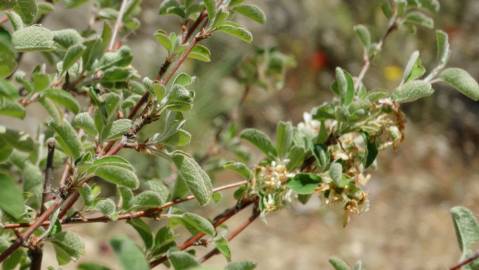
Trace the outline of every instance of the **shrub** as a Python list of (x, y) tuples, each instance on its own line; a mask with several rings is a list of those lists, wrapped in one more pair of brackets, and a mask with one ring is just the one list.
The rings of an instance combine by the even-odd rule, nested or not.
[[(196, 92), (191, 88), (196, 78), (179, 70), (189, 60), (210, 62), (212, 52), (203, 43), (221, 32), (248, 43), (253, 41), (252, 32), (234, 20), (239, 15), (263, 24), (267, 17), (259, 7), (241, 0), (220, 1), (166, 0), (160, 4), (160, 16), (177, 16), (182, 22), (181, 32), (156, 31), (152, 36), (168, 55), (154, 78), (142, 77), (132, 64), (134, 54), (126, 44), (128, 34), (140, 28), (140, 0), (93, 1), (98, 10), (92, 21), (103, 26), (98, 32), (92, 27), (81, 33), (74, 29), (49, 29), (41, 25), (42, 19), (55, 9), (53, 3), (33, 0), (8, 0), (0, 4), (6, 26), (1, 28), (0, 45), (0, 114), (21, 119), (26, 115), (25, 107), (37, 102), (50, 115), (35, 137), (6, 126), (0, 127), (0, 205), (3, 227), (1, 231), (0, 259), (5, 269), (21, 268), (40, 269), (42, 264), (42, 249), (46, 241), (53, 245), (59, 266), (79, 259), (85, 248), (80, 237), (62, 225), (127, 221), (139, 234), (143, 242), (140, 246), (127, 237), (116, 237), (109, 242), (124, 269), (148, 269), (163, 264), (175, 269), (200, 269), (200, 264), (216, 254), (222, 254), (229, 262), (225, 269), (253, 269), (255, 264), (248, 262), (232, 262), (228, 243), (256, 219), (282, 209), (296, 199), (304, 204), (313, 196), (318, 196), (327, 204), (342, 205), (345, 226), (352, 215), (368, 208), (367, 194), (363, 188), (370, 178), (369, 169), (375, 164), (379, 152), (389, 147), (398, 147), (404, 138), (405, 121), (400, 105), (431, 96), (437, 83), (446, 83), (474, 101), (479, 100), (479, 84), (461, 68), (448, 67), (449, 45), (447, 33), (437, 29), (437, 65), (429, 71), (423, 66), (418, 50), (410, 56), (399, 86), (387, 91), (369, 89), (363, 82), (372, 61), (379, 56), (388, 36), (394, 31), (404, 29), (414, 32), (417, 27), (434, 28), (434, 21), (428, 16), (438, 11), (439, 3), (433, 0), (383, 1), (382, 9), (389, 22), (379, 40), (373, 37), (365, 25), (356, 25), (354, 30), (364, 51), (364, 63), (357, 77), (339, 67), (335, 69), (335, 81), (330, 88), (336, 97), (306, 112), (302, 123), (278, 122), (274, 140), (260, 130), (246, 129), (239, 133), (232, 128), (220, 139), (225, 147), (237, 155), (238, 159), (222, 163), (221, 167), (239, 174), (245, 180), (215, 188), (209, 175), (198, 160), (181, 149), (190, 142), (191, 135), (184, 127), (186, 114), (193, 106)], [(280, 88), (286, 71), (295, 64), (290, 57), (276, 50), (262, 49), (241, 67), (241, 80), (249, 87)], [(147, 179), (138, 176), (133, 162), (121, 155), (125, 150), (164, 158), (174, 169), (171, 173), (174, 185), (166, 185), (164, 181)], [(452, 209), (464, 259), (472, 255), (471, 244), (478, 240), (477, 224), (471, 213), (462, 207)], [(182, 202), (195, 200), (202, 206), (221, 199), (220, 191), (235, 188), (236, 204), (210, 220), (181, 207)], [(16, 68), (26, 53), (42, 53), (48, 64), (38, 64), (29, 74)], [(257, 164), (247, 163), (239, 138), (257, 148), (265, 156)], [(253, 208), (250, 217), (238, 227), (229, 231), (220, 226), (247, 207)], [(103, 181), (115, 187), (117, 195), (110, 198), (103, 193), (99, 184)], [(191, 247), (210, 244), (215, 246), (202, 256), (195, 256)], [(183, 243), (174, 231), (183, 226), (191, 235)], [(64, 4), (71, 9), (84, 4), (85, 0), (65, 0)], [(145, 219), (164, 219), (169, 221), (158, 229)], [(338, 258), (330, 261), (336, 269), (348, 269), (347, 265)], [(79, 269), (106, 269), (101, 266), (83, 263)], [(154, 126), (154, 132), (144, 132), (146, 126)]]

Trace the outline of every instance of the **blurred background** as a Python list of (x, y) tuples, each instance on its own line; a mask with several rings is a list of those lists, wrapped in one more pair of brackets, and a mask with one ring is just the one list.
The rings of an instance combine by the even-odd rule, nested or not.
[[(370, 205), (369, 211), (353, 217), (349, 225), (343, 229), (341, 211), (323, 205), (313, 200), (306, 206), (295, 205), (288, 209), (269, 215), (262, 221), (258, 221), (232, 242), (233, 260), (254, 260), (260, 269), (277, 270), (296, 269), (330, 269), (327, 258), (337, 255), (352, 264), (361, 259), (367, 269), (445, 269), (455, 263), (460, 255), (449, 213), (451, 206), (464, 205), (479, 215), (479, 104), (470, 101), (444, 85), (436, 85), (434, 97), (403, 107), (408, 119), (405, 142), (397, 149), (384, 152), (368, 186)], [(263, 0), (254, 2), (263, 7), (269, 17), (266, 25), (248, 24), (255, 37), (252, 47), (221, 34), (216, 35), (207, 42), (213, 53), (213, 61), (207, 64), (190, 62), (183, 69), (197, 76), (195, 108), (188, 116), (187, 128), (193, 135), (193, 142), (186, 150), (193, 153), (215, 176), (216, 186), (234, 181), (234, 175), (215, 172), (215, 162), (232, 156), (221, 147), (222, 134), (234, 123), (237, 129), (254, 126), (272, 135), (277, 121), (284, 120), (296, 123), (302, 120), (302, 113), (331, 98), (329, 89), (336, 66), (342, 66), (357, 76), (362, 64), (362, 49), (353, 32), (353, 25), (361, 23), (370, 27), (373, 37), (377, 40), (385, 30), (387, 22), (379, 7), (381, 1), (361, 0)], [(441, 0), (441, 12), (435, 18), (436, 28), (443, 29), (450, 34), (452, 53), (450, 65), (464, 68), (479, 80), (479, 0)], [(382, 53), (373, 63), (364, 83), (371, 89), (392, 89), (400, 82), (403, 68), (412, 52), (418, 48), (426, 67), (433, 67), (436, 49), (433, 31), (419, 29), (416, 35), (402, 28), (389, 36)], [(135, 52), (135, 65), (143, 75), (153, 77), (162, 63), (165, 53), (151, 36), (158, 29), (176, 31), (180, 22), (176, 17), (158, 16), (159, 0), (143, 0), (141, 16), (142, 27), (128, 36), (128, 44)], [(98, 262), (116, 268), (114, 256), (107, 245), (112, 235), (123, 234), (138, 237), (131, 228), (120, 222), (116, 224), (93, 224), (71, 229), (80, 233), (87, 244), (87, 256), (82, 257), (82, 261)], [(276, 48), (291, 66), (281, 84), (280, 77), (262, 86), (248, 86), (243, 79), (244, 63), (256, 55), (259, 48)], [(87, 4), (76, 10), (63, 9), (47, 17), (43, 24), (52, 29), (71, 27), (82, 31), (88, 24), (92, 6)], [(144, 178), (161, 178), (168, 182), (168, 172), (162, 160), (124, 152), (133, 161)], [(42, 109), (31, 106), (28, 115), (28, 126), (0, 117), (0, 123), (36, 134), (37, 125), (47, 117)], [(222, 201), (198, 212), (212, 217), (233, 203), (230, 192), (226, 192)], [(37, 56), (26, 54), (23, 70), (30, 70)], [(219, 268), (226, 262), (218, 255), (207, 264)], [(232, 227), (249, 213), (245, 213), (231, 221)], [(47, 257), (54, 261), (54, 253), (48, 252)], [(195, 209), (195, 203), (186, 205)], [(260, 157), (252, 156), (253, 161)]]

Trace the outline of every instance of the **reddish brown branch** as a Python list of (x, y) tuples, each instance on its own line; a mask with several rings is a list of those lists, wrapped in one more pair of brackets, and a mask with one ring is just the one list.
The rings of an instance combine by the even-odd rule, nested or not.
[(473, 262), (478, 259), (479, 259), (479, 252), (476, 252), (475, 254), (468, 258), (460, 262), (454, 266), (449, 269), (451, 270), (458, 270), (467, 265)]
[[(136, 211), (123, 214), (119, 215), (118, 220), (126, 220), (143, 217), (154, 217), (155, 213), (159, 213), (163, 210), (171, 207), (175, 205), (195, 199), (196, 198), (192, 195), (187, 196), (187, 197), (171, 201), (164, 204), (155, 208), (151, 208), (146, 210), (140, 211)], [(100, 216), (96, 217), (82, 217), (68, 218), (61, 221), (61, 225), (75, 224), (79, 224), (101, 222), (110, 222), (112, 221), (109, 217), (105, 216)], [(218, 192), (238, 187), (244, 185), (249, 182), (245, 180), (226, 185), (213, 189), (214, 192)], [(19, 223), (15, 224), (8, 224), (3, 227), (5, 229), (14, 229), (31, 226), (33, 224), (25, 223)], [(73, 202), (77, 195), (75, 195), (70, 197), (64, 204), (63, 209), (69, 209), (67, 204)], [(48, 226), (51, 222), (46, 221), (40, 225), (43, 226)], [(61, 211), (60, 218), (64, 216)], [(78, 194), (77, 192), (73, 194)]]
[[(251, 198), (246, 198), (242, 200), (237, 202), (236, 206), (233, 207), (226, 210), (214, 218), (212, 223), (215, 228), (221, 225), (234, 216), (250, 205), (257, 202), (258, 198), (256, 196)], [(191, 237), (184, 242), (178, 246), (178, 249), (183, 250), (187, 249), (194, 245), (206, 235), (204, 233), (200, 232)], [(159, 258), (150, 262), (150, 268), (153, 268), (167, 261), (167, 256), (163, 256)]]
[[(250, 225), (259, 217), (260, 213), (256, 205), (254, 209), (253, 207), (253, 212), (252, 214), (247, 220), (232, 231), (227, 238), (229, 242), (230, 241), (234, 239), (236, 237)], [(214, 248), (202, 257), (201, 261), (202, 263), (206, 261), (212, 257), (218, 254), (219, 254), (219, 250), (216, 248)]]

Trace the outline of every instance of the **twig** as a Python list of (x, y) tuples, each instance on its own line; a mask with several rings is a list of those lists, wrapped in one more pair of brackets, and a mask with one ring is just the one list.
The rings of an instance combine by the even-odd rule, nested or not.
[[(27, 241), (31, 235), (35, 232), (35, 230), (42, 226), (44, 222), (48, 220), (51, 215), (58, 209), (61, 207), (63, 201), (60, 197), (54, 201), (51, 206), (42, 213), (36, 220), (33, 224), (31, 224), (25, 232), (16, 239), (14, 243), (0, 254), (0, 262), (4, 261), (7, 258), (17, 249)], [(68, 199), (75, 193), (71, 193), (67, 198)]]
[[(44, 213), (46, 209), (45, 208), (45, 203), (50, 200), (51, 190), (51, 185), (53, 169), (53, 164), (55, 149), (55, 141), (56, 140), (52, 139), (47, 142), (47, 149), (48, 147), (46, 166), (44, 173), (44, 180), (42, 197), (40, 211), (40, 215)], [(35, 245), (30, 249), (28, 254), (31, 259), (30, 270), (40, 270), (42, 265), (43, 253), (42, 249), (40, 245)]]
[[(356, 91), (358, 90), (365, 76), (369, 70), (371, 61), (374, 59), (375, 55), (369, 56), (369, 53), (367, 49), (364, 49), (363, 64), (362, 68), (358, 76), (354, 87)], [(382, 37), (377, 44), (377, 50), (381, 50), (388, 36), (396, 29), (397, 29), (397, 16), (393, 15), (389, 21), (387, 30), (386, 31), (383, 35)]]
[[(182, 203), (195, 199), (194, 195), (190, 195), (183, 198), (179, 199), (168, 202), (158, 207), (152, 208), (146, 210), (138, 211), (131, 212), (119, 215), (118, 220), (127, 220), (135, 218), (144, 217), (149, 217), (154, 216), (154, 214), (162, 211), (163, 210)], [(106, 222), (110, 222), (112, 220), (106, 216), (99, 216), (97, 217), (68, 218), (61, 221), (62, 225), (74, 224), (85, 223)], [(245, 180), (215, 188), (212, 192), (218, 192), (226, 190), (231, 189), (244, 185), (249, 182)], [(3, 226), (4, 229), (14, 229), (31, 226), (33, 224), (25, 223), (19, 223), (15, 224), (8, 224)], [(51, 222), (46, 221), (40, 225), (43, 226), (48, 226)], [(66, 201), (63, 208), (66, 209)], [(73, 197), (69, 200), (73, 202)], [(59, 217), (62, 217), (62, 213), (60, 213)]]
[[(254, 209), (253, 207), (253, 212), (251, 216), (243, 223), (233, 230), (227, 238), (229, 242), (230, 241), (234, 239), (236, 237), (250, 225), (259, 217), (260, 213), (256, 205)], [(212, 257), (218, 254), (219, 254), (219, 250), (216, 248), (214, 248), (203, 256), (200, 261), (202, 263), (206, 261)]]
[[(234, 207), (227, 209), (213, 219), (213, 225), (215, 228), (221, 225), (234, 216), (250, 205), (258, 201), (258, 197), (253, 197), (251, 198), (247, 198), (240, 201)], [(191, 237), (184, 242), (180, 245), (178, 247), (179, 250), (184, 250), (194, 245), (206, 235), (204, 233), (200, 232)], [(163, 263), (167, 260), (167, 256), (163, 256), (150, 262), (150, 268), (152, 269), (157, 266)]]
[(108, 49), (109, 51), (113, 50), (115, 45), (118, 33), (120, 30), (122, 23), (123, 17), (124, 15), (129, 1), (127, 0), (122, 0), (122, 1), (118, 14), (117, 19), (114, 26), (112, 34), (112, 37), (109, 44)]
[(479, 259), (479, 251), (475, 253), (475, 254), (468, 258), (460, 262), (454, 266), (449, 269), (451, 270), (458, 270), (467, 265), (478, 259)]

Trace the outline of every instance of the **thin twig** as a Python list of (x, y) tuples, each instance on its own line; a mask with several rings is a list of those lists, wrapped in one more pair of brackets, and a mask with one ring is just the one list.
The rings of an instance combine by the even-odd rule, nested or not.
[(475, 253), (475, 254), (468, 258), (460, 262), (454, 266), (449, 269), (451, 270), (458, 270), (467, 265), (478, 259), (479, 259), (479, 251)]
[[(221, 225), (234, 216), (250, 205), (257, 202), (258, 198), (256, 196), (251, 198), (246, 198), (237, 202), (236, 206), (231, 208), (227, 209), (213, 219), (213, 225), (215, 228)], [(178, 247), (179, 250), (184, 250), (189, 248), (193, 246), (205, 236), (205, 233), (199, 232), (193, 236), (188, 239), (180, 245)], [(163, 256), (150, 262), (150, 268), (152, 269), (168, 260), (166, 256)]]
[(118, 33), (120, 31), (124, 15), (129, 1), (127, 0), (122, 0), (122, 1), (118, 14), (117, 19), (114, 26), (111, 39), (109, 44), (108, 49), (109, 51), (113, 50), (115, 46)]
[[(53, 164), (55, 149), (55, 141), (56, 140), (52, 139), (47, 142), (47, 146), (48, 150), (47, 155), (46, 165), (44, 173), (44, 180), (42, 197), (40, 209), (40, 216), (46, 210), (45, 205), (48, 200), (50, 200), (51, 190), (51, 185), (53, 169)], [(35, 245), (29, 250), (28, 254), (31, 259), (30, 270), (40, 270), (41, 268), (43, 256), (43, 251), (41, 245)]]
[[(355, 90), (357, 91), (361, 85), (362, 81), (363, 81), (365, 76), (369, 70), (371, 61), (374, 59), (375, 55), (369, 56), (369, 53), (367, 49), (364, 49), (363, 58), (363, 65), (355, 83)], [(377, 44), (377, 49), (379, 52), (382, 48), (388, 36), (396, 29), (397, 29), (397, 16), (393, 15), (389, 21), (387, 30), (386, 31), (381, 38)]]
[[(154, 213), (158, 213), (165, 209), (169, 208), (176, 205), (195, 199), (194, 195), (189, 195), (183, 198), (174, 200), (157, 207), (148, 209), (147, 210), (137, 211), (121, 214), (116, 220), (127, 220), (135, 218), (144, 217), (153, 217)], [(110, 222), (112, 220), (106, 216), (98, 216), (96, 217), (69, 218), (67, 218), (61, 221), (62, 225), (74, 224), (85, 223), (106, 222)], [(215, 188), (212, 192), (218, 192), (242, 186), (249, 182), (245, 180)], [(33, 224), (25, 223), (18, 223), (14, 224), (8, 224), (3, 226), (4, 229), (14, 229), (31, 226)], [(40, 225), (42, 226), (46, 226), (50, 225), (50, 221), (46, 221)], [(63, 208), (66, 209), (66, 201)], [(62, 217), (62, 213), (59, 214), (60, 218)], [(73, 201), (74, 195), (70, 201)]]

